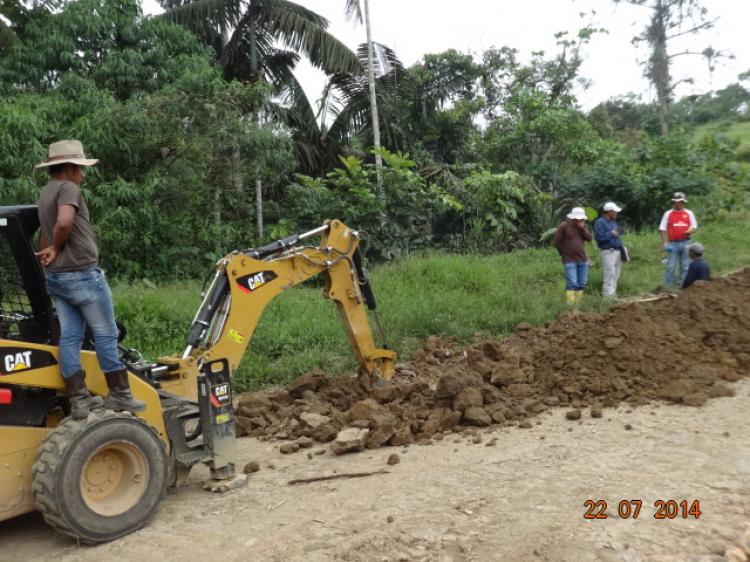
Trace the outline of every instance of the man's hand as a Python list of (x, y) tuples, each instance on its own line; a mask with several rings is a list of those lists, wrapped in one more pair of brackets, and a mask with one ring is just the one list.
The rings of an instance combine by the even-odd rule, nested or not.
[(577, 220), (576, 223), (577, 227), (583, 230), (586, 228), (586, 222), (583, 220)]
[(49, 246), (34, 254), (39, 258), (39, 260), (43, 266), (47, 267), (53, 263), (59, 253), (58, 249), (54, 246)]

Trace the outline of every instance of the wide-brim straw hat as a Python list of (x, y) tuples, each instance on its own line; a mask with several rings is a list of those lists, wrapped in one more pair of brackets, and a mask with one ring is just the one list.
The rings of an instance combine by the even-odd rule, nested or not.
[(33, 170), (65, 163), (70, 163), (81, 166), (92, 166), (97, 164), (100, 160), (94, 159), (86, 158), (81, 141), (75, 140), (62, 140), (49, 145), (48, 154), (48, 159), (36, 165)]

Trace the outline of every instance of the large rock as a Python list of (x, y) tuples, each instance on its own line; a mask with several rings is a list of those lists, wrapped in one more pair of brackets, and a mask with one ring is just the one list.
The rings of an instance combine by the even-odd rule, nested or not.
[(299, 415), (301, 421), (313, 430), (324, 424), (331, 422), (330, 417), (314, 413), (305, 412)]
[(528, 377), (519, 367), (503, 364), (494, 368), (490, 377), (490, 383), (498, 387), (502, 387), (517, 383), (523, 383), (527, 381)]
[(307, 391), (315, 391), (322, 386), (326, 379), (325, 373), (319, 369), (315, 369), (309, 373), (305, 374), (294, 381), (288, 388), (288, 393), (295, 398), (302, 398), (304, 393)]
[(481, 388), (484, 382), (482, 376), (473, 371), (469, 371), (459, 366), (454, 366), (441, 376), (437, 384), (436, 391), (436, 397), (440, 399), (452, 399), (462, 391), (465, 387), (477, 387)]
[(708, 397), (705, 393), (701, 392), (696, 392), (691, 394), (683, 396), (682, 401), (684, 405), (697, 407), (701, 406), (707, 402)]
[(374, 400), (369, 398), (357, 402), (353, 404), (349, 412), (349, 416), (350, 420), (366, 420), (371, 421), (376, 417), (383, 414), (384, 409)]
[(523, 383), (514, 383), (509, 385), (505, 388), (506, 392), (511, 396), (515, 398), (524, 398), (532, 395), (534, 391), (533, 387), (531, 385)]
[(310, 436), (317, 441), (325, 443), (330, 441), (334, 439), (338, 433), (337, 427), (332, 423), (325, 423), (314, 428), (310, 434)]
[(390, 413), (376, 416), (371, 422), (371, 428), (366, 441), (366, 447), (369, 449), (378, 448), (386, 444), (396, 432), (396, 420)]
[(483, 396), (481, 390), (477, 387), (467, 387), (460, 391), (453, 401), (453, 410), (464, 411), (467, 407), (478, 406), (483, 406)]
[(684, 397), (696, 392), (697, 388), (691, 383), (681, 380), (673, 382), (661, 390), (658, 394), (659, 397), (668, 400), (678, 403), (682, 402)]
[(413, 443), (414, 441), (414, 436), (410, 429), (407, 425), (397, 430), (390, 440), (389, 439), (389, 444), (393, 446), (400, 446)]
[(503, 423), (511, 417), (511, 413), (509, 409), (505, 404), (501, 403), (496, 403), (486, 409), (492, 420), (497, 423)]
[(435, 409), (430, 412), (426, 419), (423, 420), (420, 425), (421, 432), (430, 435), (432, 435), (440, 431), (443, 420), (443, 418), (451, 411), (447, 409)]
[(464, 413), (464, 419), (467, 424), (483, 427), (488, 426), (493, 422), (490, 416), (484, 408), (476, 406), (473, 406), (466, 409)]
[(338, 455), (350, 452), (360, 451), (365, 448), (369, 430), (365, 429), (355, 428), (350, 427), (340, 431), (331, 445), (331, 450)]
[(251, 418), (259, 415), (273, 408), (272, 403), (269, 399), (266, 393), (257, 391), (243, 393), (240, 397), (237, 408), (237, 414), (244, 417)]
[(462, 412), (452, 411), (446, 411), (441, 418), (440, 423), (440, 429), (444, 431), (452, 428), (459, 424), (462, 416)]
[(734, 396), (734, 392), (731, 388), (721, 382), (717, 382), (707, 389), (707, 393), (710, 398), (723, 397), (729, 397)]

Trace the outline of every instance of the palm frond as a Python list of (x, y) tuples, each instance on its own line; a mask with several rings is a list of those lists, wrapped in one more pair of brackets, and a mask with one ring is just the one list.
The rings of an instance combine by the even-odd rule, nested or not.
[(361, 7), (360, 0), (346, 0), (345, 11), (345, 15), (347, 20), (352, 20), (356, 22), (361, 24), (363, 21), (363, 13)]
[(240, 0), (159, 0), (159, 4), (165, 11), (159, 16), (189, 29), (202, 38), (209, 37), (218, 33), (228, 32), (237, 26), (242, 17), (244, 2)]
[[(393, 49), (382, 43), (373, 42), (373, 63), (376, 77), (380, 77), (392, 71), (396, 70), (403, 71), (404, 69), (403, 65)], [(361, 43), (357, 49), (357, 56), (363, 68), (367, 67), (368, 50), (367, 43)]]
[[(308, 9), (291, 9), (273, 8), (267, 15), (264, 25), (284, 47), (303, 53), (314, 66), (329, 74), (340, 72), (361, 72), (362, 68), (361, 62), (353, 52), (343, 43), (326, 31), (328, 21), (323, 19), (323, 25), (319, 22), (319, 18), (307, 18)], [(272, 0), (273, 2), (296, 6), (294, 3), (281, 0)]]

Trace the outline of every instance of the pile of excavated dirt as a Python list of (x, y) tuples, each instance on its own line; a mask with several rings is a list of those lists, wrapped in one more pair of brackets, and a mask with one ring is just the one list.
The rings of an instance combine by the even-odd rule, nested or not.
[(319, 370), (302, 376), (284, 390), (248, 392), (240, 396), (237, 409), (237, 434), (282, 439), (308, 437), (320, 442), (332, 441), (343, 427), (360, 428), (361, 445), (370, 448), (422, 441), (460, 426), (516, 425), (529, 427), (525, 419), (554, 406), (566, 406), (568, 419), (579, 419), (583, 408), (589, 407), (591, 417), (601, 417), (601, 409), (624, 402), (637, 405), (658, 399), (696, 407), (713, 397), (733, 395), (728, 383), (750, 374), (750, 268), (710, 283), (699, 283), (674, 298), (616, 305), (605, 315), (569, 313), (540, 327), (519, 324), (517, 334), (501, 340), (490, 340), (462, 348), (442, 338), (429, 337), (412, 362), (400, 364), (391, 384), (380, 385), (370, 377), (328, 377)]

